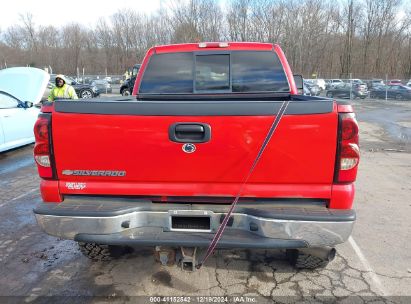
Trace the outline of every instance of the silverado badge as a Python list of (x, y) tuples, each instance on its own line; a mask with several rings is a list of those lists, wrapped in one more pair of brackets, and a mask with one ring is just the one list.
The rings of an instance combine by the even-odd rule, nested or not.
[(122, 177), (126, 176), (126, 171), (120, 171), (100, 170), (63, 170), (61, 175), (74, 176), (93, 176), (112, 177)]

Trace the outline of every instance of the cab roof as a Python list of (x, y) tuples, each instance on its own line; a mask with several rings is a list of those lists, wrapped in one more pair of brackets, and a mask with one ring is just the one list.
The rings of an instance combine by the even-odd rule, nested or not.
[[(193, 43), (177, 44), (156, 46), (152, 48), (155, 53), (185, 52), (201, 51), (218, 50), (241, 50), (264, 51), (271, 51), (274, 49), (274, 45), (270, 43), (244, 42), (203, 42), (199, 43)], [(218, 46), (220, 45), (228, 45), (226, 46)]]

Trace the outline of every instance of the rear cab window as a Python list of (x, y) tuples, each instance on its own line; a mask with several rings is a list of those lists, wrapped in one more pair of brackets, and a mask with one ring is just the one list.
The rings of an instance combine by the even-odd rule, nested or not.
[(267, 93), (279, 92), (283, 93), (290, 92), (288, 81), (277, 54), (272, 51), (229, 51), (225, 52), (190, 52), (155, 54), (151, 57), (142, 79), (139, 90), (139, 94), (197, 94), (220, 93)]

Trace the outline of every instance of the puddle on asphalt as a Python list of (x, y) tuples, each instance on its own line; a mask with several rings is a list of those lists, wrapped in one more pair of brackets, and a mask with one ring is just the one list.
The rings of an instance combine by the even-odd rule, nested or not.
[(411, 140), (411, 128), (404, 127), (399, 125), (396, 123), (391, 123), (384, 126), (387, 128), (385, 128), (387, 132), (390, 136), (400, 140), (401, 141), (406, 142), (410, 142)]
[(171, 275), (166, 271), (160, 271), (152, 275), (152, 281), (169, 287), (173, 287), (171, 283)]
[(8, 174), (12, 172), (14, 172), (21, 168), (25, 167), (29, 165), (34, 165), (34, 160), (32, 155), (29, 155), (22, 159), (20, 159), (12, 163), (10, 162), (5, 162), (4, 165), (0, 163), (0, 174)]
[(402, 109), (375, 109), (373, 110), (367, 111), (359, 113), (357, 115), (358, 120), (361, 121), (377, 124), (382, 127), (388, 136), (394, 139), (404, 143), (411, 143), (411, 128), (406, 124), (403, 123), (410, 120), (410, 114)]

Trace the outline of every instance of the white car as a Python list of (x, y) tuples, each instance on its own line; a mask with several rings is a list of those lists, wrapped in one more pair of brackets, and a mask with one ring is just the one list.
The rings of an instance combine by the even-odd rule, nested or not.
[(1, 152), (35, 142), (34, 137), (33, 128), (40, 110), (32, 105), (40, 102), (49, 79), (49, 74), (42, 70), (34, 68), (19, 67), (17, 68), (11, 68), (0, 70), (0, 152)]
[(326, 88), (327, 90), (335, 88), (339, 86), (341, 86), (345, 84), (341, 79), (332, 79), (328, 80), (326, 84)]
[(326, 88), (326, 83), (324, 79), (318, 78), (316, 79), (309, 79), (311, 82), (319, 87), (321, 91), (324, 91)]

